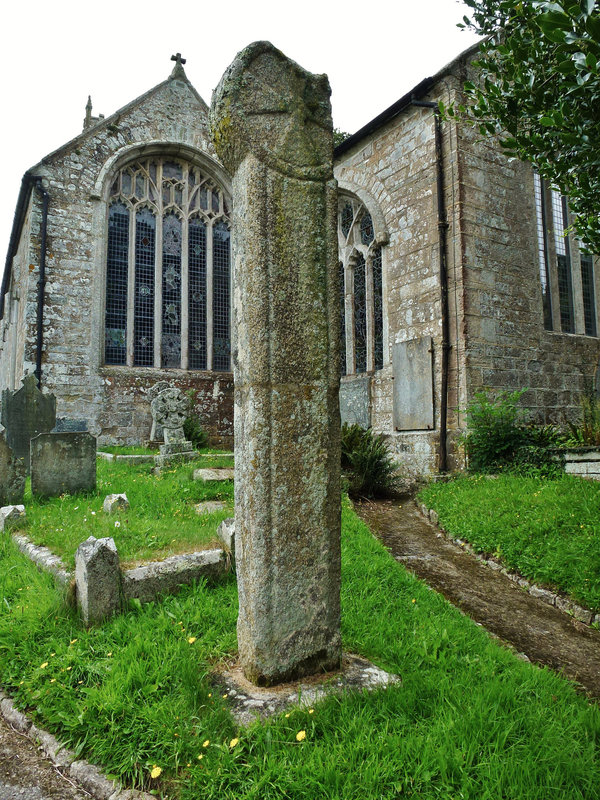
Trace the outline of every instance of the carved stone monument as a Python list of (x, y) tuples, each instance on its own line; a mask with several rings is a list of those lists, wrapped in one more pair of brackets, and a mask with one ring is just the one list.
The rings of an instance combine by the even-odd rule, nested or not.
[[(150, 402), (150, 403), (163, 391), (169, 388), (172, 388), (171, 384), (167, 381), (159, 381), (147, 390), (146, 394)], [(154, 414), (152, 416), (152, 425), (150, 435), (150, 442), (156, 442), (163, 439), (163, 432), (162, 427), (156, 421)]]
[(190, 459), (196, 457), (196, 452), (191, 442), (186, 439), (183, 429), (183, 425), (189, 410), (189, 402), (181, 390), (171, 387), (161, 391), (151, 402), (151, 408), (155, 426), (162, 426), (164, 437), (164, 444), (160, 446), (160, 456), (155, 457), (155, 461), (160, 467), (171, 461)]
[(23, 460), (15, 457), (12, 450), (6, 441), (4, 433), (0, 433), (0, 507), (10, 505), (22, 503), (24, 494), (25, 482), (25, 466)]
[(54, 395), (42, 393), (38, 388), (36, 378), (33, 374), (23, 378), (23, 385), (18, 391), (12, 391), (7, 389), (2, 392), (2, 403), (0, 423), (6, 428), (6, 439), (13, 452), (15, 457), (23, 459), (28, 473), (30, 468), (30, 440), (39, 434), (51, 431), (56, 425), (56, 399)]
[(240, 53), (227, 71), (214, 94), (211, 114), (216, 151), (233, 178), (235, 450), (235, 543), (239, 595), (238, 642), (244, 675), (256, 684), (266, 685), (339, 667), (341, 656), (340, 623), (340, 423), (338, 399), (339, 371), (339, 298), (336, 227), (337, 192), (332, 172), (332, 125), (328, 77), (308, 73), (268, 42), (256, 42)]

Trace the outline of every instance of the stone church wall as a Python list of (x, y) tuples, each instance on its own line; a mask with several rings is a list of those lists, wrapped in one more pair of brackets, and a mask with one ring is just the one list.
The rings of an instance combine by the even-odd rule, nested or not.
[[(159, 380), (172, 380), (183, 389), (194, 388), (197, 392), (197, 409), (217, 439), (230, 444), (232, 435), (232, 374), (103, 366), (104, 311), (107, 208), (106, 195), (108, 181), (119, 154), (139, 155), (154, 144), (157, 152), (188, 156), (192, 152), (205, 153), (217, 164), (208, 131), (207, 109), (186, 81), (172, 79), (95, 126), (43, 160), (32, 172), (43, 177), (49, 196), (47, 252), (43, 334), (42, 386), (57, 396), (57, 416), (87, 421), (90, 430), (105, 443), (134, 443), (148, 437), (151, 421), (150, 411), (143, 390)], [(19, 309), (25, 308), (26, 326), (12, 324), (1, 355), (0, 386), (18, 386), (24, 373), (33, 371), (35, 364), (37, 282), (39, 271), (39, 213), (32, 224), (28, 216), (13, 267), (21, 298)], [(9, 364), (14, 360), (18, 368), (11, 378)], [(26, 331), (23, 341), (14, 331)], [(37, 204), (35, 189), (32, 203)]]

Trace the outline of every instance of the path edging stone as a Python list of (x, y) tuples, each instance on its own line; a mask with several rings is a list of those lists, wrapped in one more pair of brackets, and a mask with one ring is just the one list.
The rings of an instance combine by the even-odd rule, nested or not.
[(99, 768), (84, 760), (75, 760), (75, 754), (60, 743), (53, 735), (33, 724), (24, 713), (19, 711), (15, 706), (13, 700), (0, 689), (0, 713), (7, 723), (19, 733), (28, 737), (44, 754), (58, 770), (68, 774), (70, 778), (75, 780), (80, 786), (97, 800), (154, 800), (153, 796), (141, 791), (122, 788), (120, 784), (106, 777)]
[(487, 558), (477, 551), (469, 542), (453, 536), (440, 525), (438, 513), (424, 504), (416, 503), (417, 507), (422, 516), (429, 520), (446, 539), (472, 555), (479, 561), (495, 571), (499, 571), (510, 580), (525, 589), (531, 596), (536, 598), (589, 626), (594, 623), (600, 625), (600, 613), (596, 613), (575, 603), (562, 595), (539, 586), (533, 583), (518, 573), (511, 572), (498, 561), (492, 558)]

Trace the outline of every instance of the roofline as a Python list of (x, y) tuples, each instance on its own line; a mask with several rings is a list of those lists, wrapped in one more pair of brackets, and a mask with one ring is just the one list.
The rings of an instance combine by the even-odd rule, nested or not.
[(369, 135), (373, 133), (399, 114), (410, 105), (413, 99), (420, 99), (442, 78), (451, 72), (457, 63), (464, 61), (479, 50), (480, 43), (478, 42), (462, 52), (434, 75), (424, 79), (411, 90), (361, 128), (337, 146), (334, 150), (334, 158), (342, 155)]
[(13, 225), (9, 242), (0, 292), (0, 320), (4, 317), (5, 296), (8, 290), (12, 268), (12, 261), (17, 251), (26, 214), (27, 208), (37, 177), (33, 174), (32, 170), (27, 170), (23, 176), (14, 215)]

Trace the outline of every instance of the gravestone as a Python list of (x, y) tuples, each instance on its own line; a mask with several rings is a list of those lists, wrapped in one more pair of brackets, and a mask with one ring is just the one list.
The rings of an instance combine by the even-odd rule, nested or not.
[(154, 458), (156, 463), (163, 465), (173, 460), (177, 460), (194, 458), (196, 454), (195, 449), (190, 441), (186, 440), (183, 429), (183, 425), (189, 410), (189, 402), (181, 390), (171, 387), (160, 392), (150, 403), (155, 424), (162, 426), (164, 437), (164, 444), (159, 447), (160, 455)]
[(12, 391), (7, 389), (2, 392), (2, 404), (0, 418), (0, 422), (6, 429), (6, 439), (16, 457), (23, 459), (28, 473), (30, 468), (30, 443), (31, 439), (41, 433), (51, 431), (56, 423), (56, 399), (54, 395), (42, 393), (37, 386), (37, 379), (33, 374), (23, 378), (23, 385), (18, 391)]
[[(171, 384), (167, 381), (159, 381), (148, 389), (146, 393), (150, 403), (163, 391), (169, 388), (172, 388)], [(150, 435), (150, 442), (155, 442), (163, 440), (163, 433), (162, 426), (157, 423), (154, 414), (152, 414), (152, 423)]]
[(77, 601), (84, 624), (89, 626), (103, 621), (118, 611), (121, 600), (121, 580), (120, 561), (115, 543), (112, 538), (97, 539), (91, 536), (79, 546), (75, 555), (75, 576)]
[(96, 486), (96, 438), (87, 432), (72, 432), (56, 433), (42, 433), (31, 440), (31, 486), (33, 495), (46, 496), (58, 496), (65, 493), (72, 494), (82, 491), (93, 491)]
[(11, 447), (7, 444), (4, 432), (0, 434), (0, 506), (4, 506), (21, 503), (23, 500), (26, 474), (24, 460), (15, 457)]
[(256, 42), (240, 53), (225, 73), (213, 97), (211, 116), (216, 151), (232, 177), (233, 203), (235, 446), (235, 543), (239, 597), (238, 642), (243, 673), (255, 684), (267, 685), (339, 667), (341, 655), (340, 624), (340, 462), (339, 361), (339, 288), (336, 223), (337, 193), (332, 171), (332, 125), (327, 76), (308, 73), (267, 42)]

